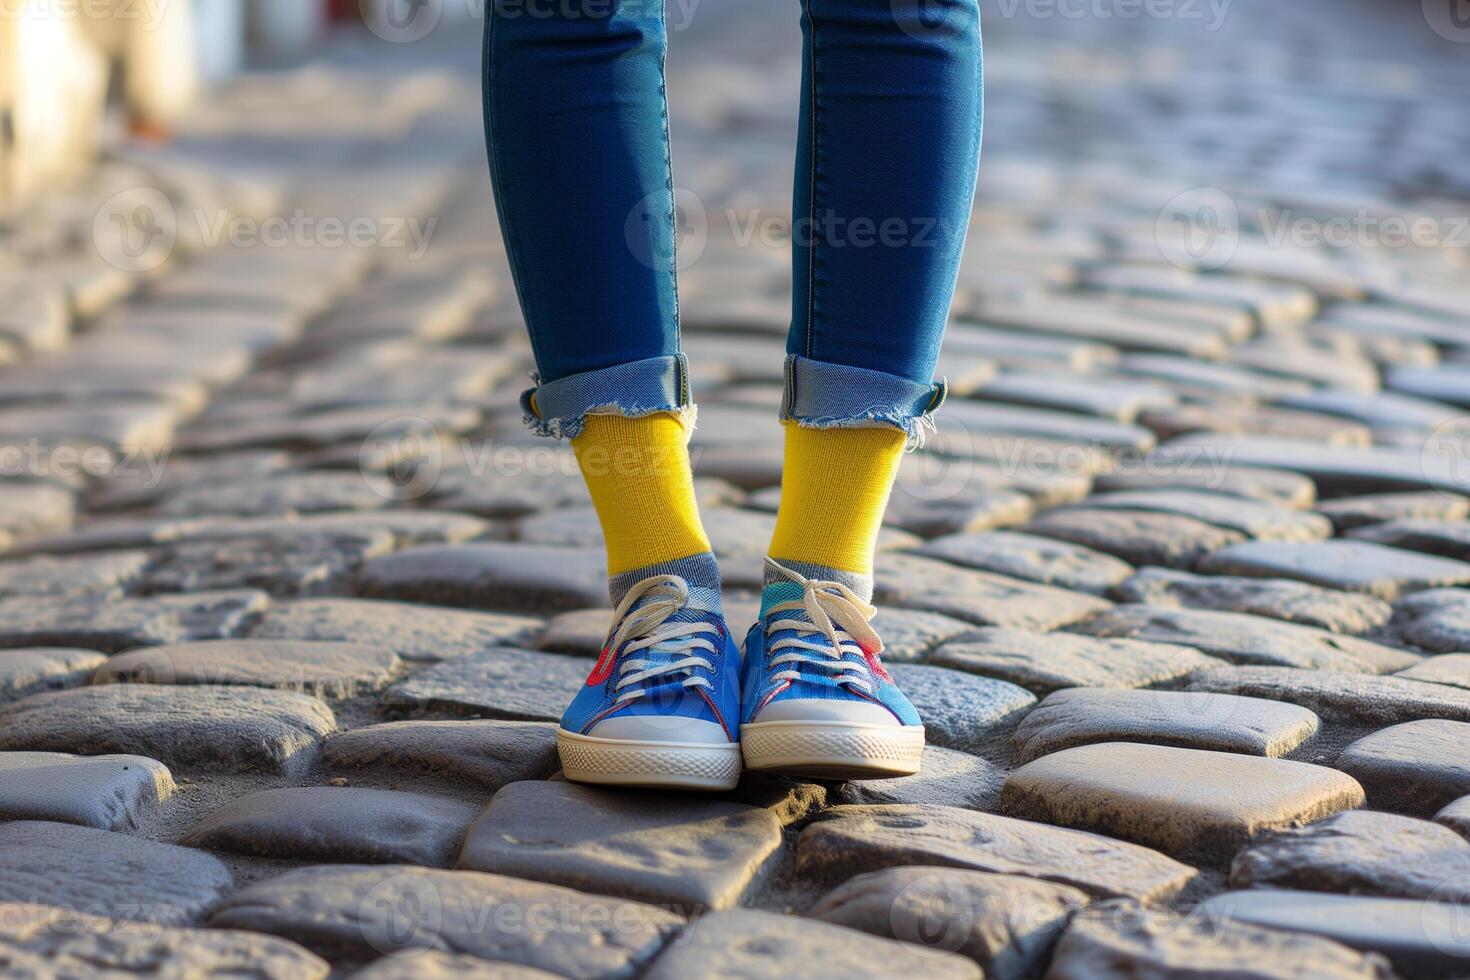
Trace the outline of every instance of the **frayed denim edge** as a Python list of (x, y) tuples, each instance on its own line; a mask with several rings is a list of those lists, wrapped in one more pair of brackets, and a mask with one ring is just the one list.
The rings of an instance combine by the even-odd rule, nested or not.
[(627, 406), (614, 402), (590, 406), (580, 414), (570, 417), (539, 418), (529, 407), (529, 398), (525, 397), (522, 402), (524, 422), (531, 431), (539, 436), (570, 440), (580, 435), (584, 427), (587, 415), (608, 415), (637, 418), (663, 413), (675, 416), (687, 431), (693, 431), (697, 422), (697, 406), (692, 403), (682, 406), (661, 405), (648, 407), (635, 405)]
[(800, 427), (812, 429), (895, 427), (904, 432), (906, 437), (904, 452), (912, 452), (923, 448), (929, 435), (937, 430), (932, 413), (914, 416), (896, 407), (891, 409), (874, 408), (855, 416), (811, 417), (801, 417), (789, 414), (782, 421), (792, 421)]

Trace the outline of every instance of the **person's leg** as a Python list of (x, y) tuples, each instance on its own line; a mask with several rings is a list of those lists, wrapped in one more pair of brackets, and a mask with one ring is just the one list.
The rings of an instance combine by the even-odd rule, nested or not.
[(740, 767), (733, 733), (738, 721), (737, 658), (721, 616), (719, 576), (697, 510), (687, 445), (693, 418), (685, 362), (679, 350), (674, 213), (663, 68), (665, 43), (662, 3), (655, 0), (611, 0), (597, 7), (498, 0), (486, 13), (485, 113), (493, 187), (512, 272), (538, 367), (537, 386), (522, 397), (528, 424), (541, 434), (570, 438), (604, 531), (615, 622), (602, 656), (563, 719), (558, 739), (569, 779), (713, 787), (732, 783)]
[(945, 392), (932, 376), (951, 301), (973, 196), (981, 129), (981, 47), (977, 0), (802, 0), (805, 55), (793, 222), (794, 298), (782, 416), (787, 438), (782, 494), (768, 568), (756, 659), (747, 651), (746, 757), (750, 765), (843, 775), (914, 771), (923, 740), (919, 720), (876, 659), (882, 643), (868, 626), (876, 536), (906, 442), (917, 442)]

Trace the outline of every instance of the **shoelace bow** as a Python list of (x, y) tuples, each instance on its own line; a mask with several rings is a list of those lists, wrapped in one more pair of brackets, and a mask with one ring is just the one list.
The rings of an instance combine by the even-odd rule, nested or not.
[(685, 608), (689, 600), (689, 589), (684, 579), (675, 575), (659, 575), (642, 580), (631, 588), (615, 610), (613, 620), (618, 624), (608, 642), (608, 650), (629, 652), (647, 649), (673, 656), (668, 662), (631, 658), (622, 663), (614, 690), (620, 692), (617, 701), (622, 702), (641, 697), (648, 692), (641, 684), (651, 679), (686, 671), (690, 675), (682, 682), (685, 687), (711, 687), (710, 680), (694, 672), (700, 668), (713, 672), (713, 662), (696, 651), (716, 652), (715, 642), (698, 634), (719, 634), (718, 627), (706, 622), (668, 622), (669, 617)]
[[(776, 603), (767, 610), (767, 614), (799, 610), (805, 613), (807, 619), (785, 618), (774, 619), (766, 625), (766, 637), (785, 631), (794, 631), (798, 635), (777, 640), (767, 648), (770, 668), (793, 665), (774, 674), (775, 680), (801, 680), (800, 666), (807, 665), (832, 672), (839, 684), (848, 684), (869, 694), (875, 693), (865, 654), (880, 654), (884, 644), (870, 622), (877, 610), (841, 582), (810, 580), (768, 558), (767, 565), (803, 588), (803, 599)], [(804, 639), (808, 636), (821, 636), (827, 643)], [(863, 657), (861, 662), (847, 659), (847, 654)]]

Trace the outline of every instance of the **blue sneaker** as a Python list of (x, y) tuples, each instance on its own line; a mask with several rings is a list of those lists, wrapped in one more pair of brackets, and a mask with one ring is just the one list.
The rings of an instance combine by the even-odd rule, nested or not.
[(760, 620), (746, 636), (742, 682), (745, 704), (740, 740), (747, 769), (826, 779), (888, 778), (918, 773), (925, 731), (917, 712), (881, 664), (882, 642), (869, 622), (876, 610), (844, 583), (809, 579), (769, 559)]
[(611, 633), (591, 673), (563, 716), (556, 736), (565, 777), (576, 782), (632, 786), (719, 790), (734, 788), (742, 768), (738, 739), (740, 654), (721, 615), (718, 590), (692, 587), (679, 575), (659, 574), (633, 584), (615, 609)]

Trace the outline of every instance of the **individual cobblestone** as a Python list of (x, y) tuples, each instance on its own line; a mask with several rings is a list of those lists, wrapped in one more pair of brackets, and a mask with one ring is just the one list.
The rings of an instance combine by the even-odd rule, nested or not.
[(138, 756), (120, 755), (79, 756), (45, 752), (0, 752), (0, 820), (34, 820), (75, 824), (102, 830), (132, 830), (144, 811), (168, 799), (177, 790), (171, 772), (158, 761)]
[(558, 721), (565, 709), (568, 690), (576, 690), (592, 667), (589, 662), (582, 659), (505, 647), (459, 657), (428, 669), (387, 690), (382, 702), (392, 710), (433, 710), (511, 720), (534, 721)]
[(249, 634), (254, 639), (335, 641), (362, 644), (390, 649), (405, 660), (435, 662), (475, 653), (526, 638), (543, 628), (541, 620), (525, 616), (423, 607), (409, 603), (340, 599), (308, 599), (276, 606), (266, 614)]
[(1292, 751), (1317, 732), (1320, 720), (1308, 709), (1265, 699), (1180, 691), (1127, 690), (1101, 690), (1074, 688), (1053, 692), (1021, 722), (1013, 736), (1022, 763), (1053, 752), (1082, 745), (1107, 742), (1134, 742), (1277, 758)]
[(38, 694), (0, 709), (0, 750), (136, 753), (174, 764), (193, 764), (282, 772), (293, 768), (316, 749), (319, 739), (337, 728), (332, 710), (316, 699), (295, 693), (252, 688), (162, 686), (130, 684), (83, 688)]
[(1327, 587), (1368, 593), (1391, 601), (1403, 593), (1470, 583), (1470, 563), (1426, 555), (1363, 541), (1334, 540), (1308, 543), (1252, 542), (1225, 548), (1206, 558), (1199, 569), (1214, 574), (1292, 578)]
[(66, 648), (24, 648), (0, 651), (0, 704), (21, 699), (31, 694), (77, 686), (86, 682), (96, 668), (106, 662), (106, 656), (93, 650)]
[(1220, 575), (1197, 575), (1173, 569), (1148, 567), (1112, 587), (1111, 595), (1120, 601), (1157, 606), (1177, 606), (1256, 615), (1297, 623), (1339, 633), (1361, 634), (1385, 625), (1392, 615), (1392, 607), (1385, 600), (1357, 593), (1346, 593), (1286, 579), (1240, 577)]
[(1140, 687), (1176, 681), (1197, 670), (1225, 663), (1186, 646), (1126, 639), (1099, 638), (1065, 633), (1040, 634), (1018, 629), (984, 628), (958, 640), (941, 645), (930, 658), (933, 664), (995, 677), (1042, 694), (1068, 687)]
[(1201, 559), (1229, 545), (1244, 541), (1246, 536), (1239, 532), (1215, 526), (1185, 515), (1120, 509), (1093, 508), (1085, 504), (1065, 509), (1046, 512), (1022, 528), (1032, 534), (1057, 538), (1112, 555), (1134, 565), (1160, 565), (1185, 569), (1193, 568)]
[(0, 903), (0, 960), (18, 977), (131, 976), (144, 969), (158, 976), (233, 976), (275, 980), (326, 980), (332, 970), (328, 963), (293, 943), (250, 932), (164, 927), (134, 920), (124, 912), (120, 921), (45, 904)]
[(1034, 695), (1020, 687), (1004, 681), (962, 673), (938, 666), (905, 664), (895, 664), (887, 668), (924, 719), (926, 739), (929, 743), (958, 750), (977, 750), (992, 736), (1019, 720), (1036, 702)]
[(262, 640), (246, 639), (149, 647), (112, 656), (93, 676), (92, 683), (136, 683), (194, 685), (242, 685), (284, 689), (334, 698), (373, 693), (385, 686), (402, 665), (392, 650), (344, 643)]
[(1269, 667), (1237, 667), (1206, 670), (1189, 677), (1190, 690), (1235, 694), (1285, 701), (1307, 707), (1326, 720), (1361, 725), (1385, 725), (1430, 718), (1470, 722), (1470, 691), (1398, 677), (1377, 677), (1354, 673)]
[(1372, 811), (1345, 812), (1313, 826), (1283, 830), (1237, 854), (1231, 866), (1230, 883), (1236, 887), (1270, 887), (1426, 899), (1455, 903), (1470, 901), (1470, 843), (1451, 829), (1432, 822)]
[(940, 806), (846, 806), (830, 809), (802, 832), (797, 848), (798, 871), (815, 877), (842, 880), (861, 872), (896, 866), (929, 865), (1020, 875), (1073, 886), (1098, 897), (1132, 897), (1145, 902), (1168, 901), (1196, 877), (1196, 870), (1148, 848), (1084, 832), (1053, 827), (1012, 818)]
[(1206, 653), (1243, 664), (1253, 664), (1362, 673), (1382, 673), (1406, 668), (1419, 661), (1414, 654), (1362, 639), (1334, 634), (1307, 626), (1239, 613), (1125, 604), (1076, 627), (1080, 630), (1099, 637), (1122, 637), (1194, 647)]
[(1461, 796), (1470, 794), (1470, 723), (1429, 719), (1392, 726), (1359, 739), (1343, 750), (1334, 765), (1357, 778), (1366, 789), (1370, 804), (1377, 808), (1406, 812), (1428, 817)]
[(1071, 916), (1090, 902), (1086, 893), (1072, 887), (1020, 877), (959, 869), (909, 867), (886, 869), (856, 876), (827, 894), (809, 913), (815, 918), (879, 936), (965, 956), (979, 964), (985, 976), (1002, 980), (1019, 980), (1040, 971)]
[(990, 531), (943, 536), (927, 543), (917, 553), (972, 568), (1072, 590), (1102, 594), (1125, 579), (1132, 571), (1131, 566), (1117, 558), (1070, 543), (1013, 531)]
[(456, 783), (467, 778), (495, 790), (510, 782), (548, 778), (559, 769), (553, 724), (539, 722), (410, 720), (371, 725), (335, 734), (323, 744), (323, 762), (335, 771), (362, 771), (375, 776), (406, 779), (430, 776)]
[(1082, 911), (1071, 920), (1056, 947), (1046, 976), (1060, 980), (1080, 980), (1132, 976), (1233, 976), (1285, 980), (1305, 976), (1367, 980), (1383, 980), (1392, 975), (1387, 962), (1375, 954), (1361, 954), (1332, 940), (1228, 919), (1218, 922), (1145, 910), (1126, 902), (1109, 902)]
[(1109, 607), (1107, 602), (1094, 596), (989, 573), (958, 568), (947, 562), (907, 555), (888, 555), (877, 571), (874, 599), (881, 605), (890, 605), (939, 613), (976, 624), (1047, 630), (1071, 624)]
[(233, 878), (224, 864), (212, 856), (191, 849), (141, 839), (134, 836), (60, 823), (18, 820), (0, 824), (0, 902), (34, 903), (80, 913), (101, 914), (134, 922), (179, 926), (196, 920), (230, 890)]
[(1247, 841), (1271, 829), (1308, 823), (1363, 804), (1363, 790), (1352, 778), (1334, 770), (1298, 762), (1148, 744), (1114, 742), (1066, 749), (1025, 764), (1008, 777), (1001, 802), (1006, 813), (1131, 840), (1182, 858), (1217, 864), (1224, 863)]
[(846, 782), (834, 787), (830, 795), (834, 803), (857, 804), (924, 804), (960, 807), (981, 810), (993, 810), (998, 802), (1005, 776), (1003, 771), (981, 757), (931, 744), (923, 748), (920, 773), (906, 777)]
[(269, 606), (268, 596), (258, 591), (236, 590), (173, 596), (161, 596), (109, 602), (95, 598), (22, 597), (0, 600), (0, 646), (76, 646), (111, 652), (137, 646), (232, 638), (246, 632)]
[(191, 847), (271, 858), (447, 867), (453, 862), (467, 830), (479, 811), (476, 805), (426, 794), (351, 787), (294, 787), (270, 790), (237, 799), (216, 810), (190, 832), (183, 842)]
[(1398, 976), (1452, 978), (1461, 972), (1470, 946), (1455, 924), (1458, 911), (1456, 904), (1279, 890), (1254, 890), (1246, 892), (1232, 891), (1207, 900), (1197, 908), (1204, 915), (1263, 926), (1275, 932), (1314, 934), (1360, 950), (1371, 951), (1388, 959)]
[[(534, 967), (562, 976), (632, 977), (682, 925), (679, 917), (652, 906), (583, 894), (569, 889), (497, 875), (463, 871), (439, 871), (410, 866), (323, 865), (297, 869), (235, 892), (217, 905), (209, 920), (211, 927), (262, 932), (293, 940), (325, 956), (365, 958), (424, 949), (451, 949), (482, 959)], [(515, 928), (485, 929), (477, 913), (495, 910), (521, 924)], [(555, 916), (533, 909), (555, 909)]]
[(823, 969), (844, 977), (876, 980), (917, 971), (934, 978), (979, 980), (982, 971), (970, 960), (931, 949), (878, 939), (856, 930), (759, 911), (741, 909), (711, 913), (691, 925), (687, 935), (668, 947), (645, 975), (650, 980), (677, 980), (694, 975), (731, 978), (775, 975), (796, 962), (821, 963)]
[(1338, 533), (1389, 522), (1408, 520), (1460, 521), (1470, 517), (1470, 498), (1443, 492), (1404, 492), (1340, 498), (1319, 503), (1315, 509), (1332, 521)]
[(1407, 596), (1395, 603), (1392, 627), (1407, 641), (1432, 652), (1441, 653), (1470, 650), (1470, 589), (1445, 588), (1428, 590)]
[(632, 898), (679, 909), (726, 908), (736, 904), (766, 869), (767, 861), (781, 844), (781, 824), (770, 810), (727, 801), (698, 801), (679, 796), (619, 793), (615, 790), (543, 781), (528, 781), (509, 784), (498, 793), (469, 830), (456, 866), (566, 885), (588, 892)]
[(361, 574), (361, 593), (370, 598), (414, 601), (481, 609), (495, 609), (550, 613), (583, 608), (607, 601), (606, 562), (599, 549), (502, 544), (464, 545), (409, 549), (369, 562)]

